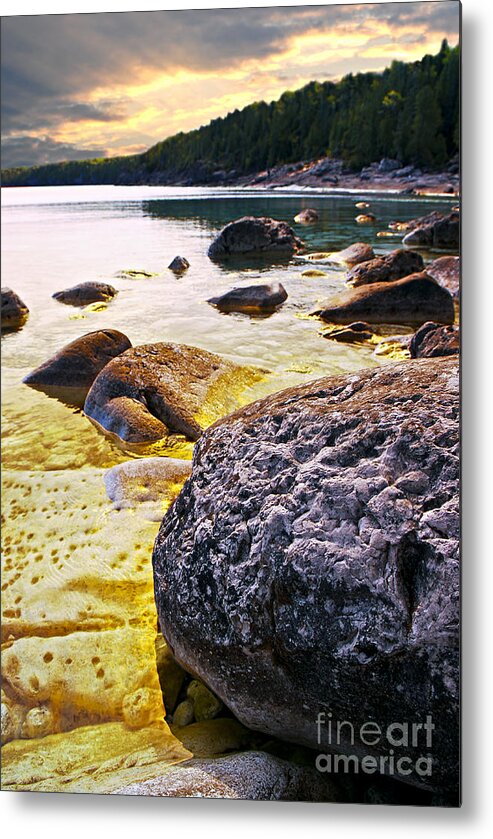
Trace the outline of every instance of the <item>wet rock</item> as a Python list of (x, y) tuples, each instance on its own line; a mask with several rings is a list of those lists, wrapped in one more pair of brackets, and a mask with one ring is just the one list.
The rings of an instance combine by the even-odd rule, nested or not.
[(218, 297), (210, 298), (207, 302), (216, 307), (223, 312), (258, 313), (271, 313), (287, 299), (288, 295), (281, 283), (273, 283), (272, 284), (258, 285), (243, 287), (238, 287)]
[(454, 299), (458, 299), (460, 294), (460, 257), (456, 256), (443, 256), (426, 265), (426, 272), (436, 280), (440, 285), (448, 290), (452, 295)]
[(370, 207), (370, 205), (369, 203), (364, 201), (361, 201), (354, 204), (357, 209), (366, 209)]
[(123, 269), (115, 275), (117, 278), (128, 279), (148, 279), (159, 275), (154, 272), (150, 272), (144, 269)]
[(412, 757), (407, 783), (443, 792), (458, 787), (459, 675), (458, 460), (459, 430), (458, 364), (452, 358), (401, 362), (345, 376), (323, 378), (273, 395), (237, 411), (207, 431), (196, 448), (192, 476), (162, 523), (153, 554), (156, 600), (161, 628), (179, 661), (200, 677), (249, 727), (320, 750), (326, 734), (322, 721), (321, 742), (317, 728), (318, 713), (331, 711), (334, 720), (348, 720), (355, 726), (355, 742), (343, 731), (334, 751), (388, 757), (390, 743), (383, 737), (362, 742), (357, 733), (367, 720), (376, 720), (384, 733), (391, 722), (432, 723), (433, 772), (415, 762), (428, 751), (423, 728), (416, 746), (393, 742), (396, 758), (404, 754)]
[(181, 434), (191, 440), (198, 439), (204, 428), (234, 404), (236, 394), (259, 378), (259, 374), (248, 368), (242, 368), (216, 355), (194, 347), (167, 343), (157, 343), (132, 348), (108, 363), (95, 380), (87, 396), (84, 406), (84, 413), (104, 430), (129, 443), (148, 443), (163, 439), (170, 433)]
[(176, 256), (172, 261), (168, 267), (168, 269), (178, 274), (184, 273), (190, 266), (190, 264), (186, 258), (180, 256)]
[(1, 287), (1, 331), (13, 331), (19, 329), (25, 324), (29, 314), (29, 309), (12, 289), (5, 287)]
[(128, 508), (138, 509), (140, 514), (144, 514), (149, 520), (160, 521), (165, 511), (180, 490), (191, 470), (191, 462), (186, 460), (163, 457), (148, 457), (139, 459), (133, 459), (115, 466), (105, 473), (104, 479), (107, 495), (113, 503), (116, 510)]
[(448, 215), (442, 216), (434, 221), (424, 221), (412, 229), (405, 236), (402, 243), (409, 247), (459, 249), (460, 244), (460, 214), (452, 212)]
[(22, 382), (70, 404), (83, 406), (87, 394), (95, 378), (108, 362), (131, 347), (131, 343), (127, 336), (116, 330), (107, 329), (94, 331), (83, 336), (66, 345), (53, 356), (25, 377)]
[(114, 287), (106, 283), (89, 281), (81, 283), (53, 294), (52, 297), (58, 301), (67, 305), (82, 307), (95, 302), (106, 302), (112, 299), (118, 292)]
[(450, 294), (423, 271), (392, 282), (374, 283), (345, 291), (325, 301), (311, 313), (329, 322), (347, 324), (359, 318), (372, 323), (382, 323), (412, 325), (420, 325), (428, 320), (435, 320), (441, 323), (453, 323), (455, 315), (453, 301)]
[(397, 280), (423, 270), (424, 263), (420, 253), (403, 249), (398, 249), (385, 256), (375, 258), (354, 267), (350, 270), (346, 278), (347, 282), (354, 287), (367, 284)]
[(345, 343), (362, 343), (369, 340), (373, 337), (373, 333), (369, 324), (362, 322), (354, 322), (345, 327), (337, 328), (337, 327), (323, 333), (323, 337)]
[(377, 220), (375, 215), (370, 213), (365, 214), (359, 214), (354, 220), (359, 224), (371, 224), (376, 222)]
[(431, 322), (427, 322), (415, 333), (411, 340), (409, 348), (410, 352), (412, 358), (426, 358), (455, 355), (459, 354), (460, 344), (459, 328), (452, 325), (444, 326)]
[(192, 760), (171, 768), (162, 775), (140, 783), (136, 783), (116, 790), (115, 794), (173, 797), (219, 798), (223, 799), (308, 801), (323, 802), (340, 800), (341, 792), (333, 780), (324, 779), (314, 767), (294, 764), (264, 752), (250, 751), (211, 760)]
[(328, 276), (327, 272), (322, 271), (317, 269), (307, 269), (301, 273), (301, 276), (304, 277), (309, 278), (326, 277)]
[(373, 259), (375, 254), (371, 246), (365, 243), (354, 243), (342, 251), (334, 252), (324, 252), (307, 254), (306, 258), (311, 262), (333, 263), (346, 266), (350, 268), (357, 264)]
[(294, 217), (294, 221), (298, 223), (307, 224), (313, 224), (319, 221), (319, 214), (314, 208), (308, 208), (303, 210)]
[(230, 256), (245, 254), (263, 254), (274, 253), (293, 254), (302, 249), (303, 245), (290, 226), (284, 222), (265, 217), (258, 217), (247, 216), (226, 225), (213, 241), (208, 250), (208, 256), (213, 259), (219, 259)]

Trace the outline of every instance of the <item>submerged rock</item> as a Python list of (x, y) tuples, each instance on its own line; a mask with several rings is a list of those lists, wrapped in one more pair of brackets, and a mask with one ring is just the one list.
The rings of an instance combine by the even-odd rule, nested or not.
[(25, 377), (22, 382), (36, 389), (74, 405), (83, 406), (87, 394), (95, 378), (108, 362), (128, 349), (132, 346), (127, 336), (116, 330), (107, 329), (94, 331), (83, 336), (66, 345), (53, 356)]
[(106, 283), (89, 281), (81, 283), (53, 294), (52, 297), (62, 303), (75, 306), (82, 307), (95, 302), (106, 302), (112, 299), (118, 292), (114, 287)]
[(381, 282), (387, 282), (400, 279), (423, 270), (424, 263), (420, 253), (403, 249), (398, 249), (385, 256), (375, 258), (354, 267), (350, 270), (346, 278), (347, 282), (354, 287), (367, 284)]
[(302, 249), (303, 244), (288, 224), (271, 218), (246, 216), (225, 226), (216, 237), (208, 249), (208, 256), (214, 259), (243, 254), (265, 254), (270, 252), (277, 253), (293, 254)]
[(259, 376), (258, 371), (240, 367), (216, 355), (194, 347), (168, 343), (157, 343), (132, 348), (110, 362), (95, 379), (84, 404), (84, 413), (104, 430), (129, 443), (148, 443), (163, 439), (170, 433), (181, 434), (191, 440), (197, 440), (205, 427), (235, 404), (234, 394), (253, 383)]
[[(458, 538), (459, 426), (458, 364), (452, 359), (401, 362), (345, 376), (323, 378), (273, 395), (237, 411), (208, 430), (197, 445), (191, 477), (163, 521), (153, 552), (156, 601), (162, 630), (180, 663), (200, 677), (249, 727), (326, 752), (374, 756), (378, 764), (393, 748), (396, 758), (406, 755), (408, 774), (393, 779), (446, 793), (457, 789), (459, 760), (459, 595)], [(402, 727), (386, 738), (388, 724), (420, 723), (418, 743), (406, 743)], [(335, 721), (348, 720), (337, 741), (328, 745), (328, 711)], [(362, 739), (359, 728), (370, 720), (377, 722), (383, 736)], [(433, 770), (416, 761), (432, 752)]]
[(180, 256), (176, 256), (172, 261), (168, 267), (168, 269), (178, 274), (184, 273), (190, 266), (190, 264), (186, 258)]
[(150, 272), (144, 269), (123, 269), (115, 275), (117, 278), (128, 279), (148, 279), (158, 275), (154, 272)]
[(245, 287), (238, 287), (218, 297), (210, 298), (207, 302), (215, 306), (223, 312), (264, 313), (271, 313), (287, 299), (288, 295), (281, 283), (273, 283), (271, 284), (257, 285)]
[(455, 315), (452, 296), (423, 271), (392, 282), (374, 283), (345, 291), (325, 301), (311, 313), (329, 322), (347, 324), (359, 318), (372, 323), (382, 323), (412, 325), (420, 325), (428, 320), (435, 320), (441, 323), (453, 323)]
[(303, 210), (294, 217), (294, 221), (298, 223), (307, 224), (312, 224), (318, 222), (319, 218), (319, 214), (316, 210), (311, 208), (308, 208)]
[(415, 333), (410, 342), (409, 349), (412, 358), (426, 358), (455, 355), (459, 354), (460, 346), (460, 336), (458, 327), (450, 325), (444, 326), (431, 322), (427, 322)]
[(359, 214), (354, 220), (359, 224), (371, 224), (377, 221), (376, 215), (369, 213), (365, 214)]
[(7, 287), (1, 287), (1, 331), (13, 331), (22, 327), (27, 320), (29, 313), (29, 309), (15, 292), (11, 289)]
[(104, 480), (107, 494), (117, 510), (128, 508), (137, 509), (152, 520), (161, 521), (164, 512), (178, 493), (191, 470), (191, 461), (164, 457), (147, 457), (140, 459), (135, 459), (116, 465), (105, 473)]
[(454, 299), (458, 299), (460, 295), (460, 257), (456, 256), (443, 256), (426, 265), (426, 272), (436, 280), (440, 285), (448, 290), (452, 295)]
[(460, 245), (460, 214), (455, 211), (447, 215), (442, 215), (434, 220), (426, 219), (420, 221), (404, 236), (403, 244), (410, 247), (437, 248), (458, 249)]

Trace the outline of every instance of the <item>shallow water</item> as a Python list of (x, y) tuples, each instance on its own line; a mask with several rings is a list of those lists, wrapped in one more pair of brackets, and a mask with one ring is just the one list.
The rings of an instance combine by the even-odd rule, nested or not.
[[(400, 238), (380, 239), (375, 236), (394, 219), (405, 220), (432, 211), (449, 209), (454, 200), (386, 196), (369, 198), (378, 222), (375, 226), (355, 224), (357, 195), (326, 195), (229, 189), (100, 186), (2, 189), (2, 284), (12, 287), (29, 306), (30, 318), (22, 330), (2, 337), (3, 398), (7, 465), (19, 468), (66, 468), (107, 464), (121, 459), (120, 453), (79, 414), (20, 384), (23, 376), (72, 339), (98, 328), (115, 328), (126, 333), (134, 345), (157, 341), (170, 341), (197, 346), (218, 353), (234, 361), (259, 366), (276, 374), (249, 394), (248, 398), (323, 375), (340, 373), (383, 362), (373, 355), (371, 348), (347, 346), (320, 338), (320, 321), (304, 317), (317, 301), (343, 288), (344, 271), (325, 267), (329, 277), (302, 278), (306, 265), (293, 260), (276, 265), (262, 261), (250, 266), (214, 264), (206, 255), (208, 245), (222, 225), (242, 215), (267, 215), (290, 222), (311, 251), (342, 249), (356, 240), (370, 242), (378, 253), (388, 251), (399, 245)], [(204, 301), (237, 285), (281, 281), (290, 296), (284, 306), (270, 317), (254, 318), (239, 314), (221, 314)], [(120, 292), (104, 311), (84, 312), (51, 299), (53, 292), (86, 280), (110, 281)], [(296, 225), (292, 220), (301, 207), (315, 206), (321, 220), (314, 226)], [(176, 254), (185, 255), (192, 267), (179, 279), (166, 268)], [(120, 279), (115, 274), (130, 267), (157, 273), (150, 279)], [(45, 457), (36, 443), (43, 427), (56, 451)]]

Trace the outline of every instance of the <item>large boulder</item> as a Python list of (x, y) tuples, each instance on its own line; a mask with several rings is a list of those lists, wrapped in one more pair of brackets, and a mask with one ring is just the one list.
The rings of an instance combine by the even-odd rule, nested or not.
[(95, 380), (87, 396), (84, 406), (84, 413), (105, 431), (128, 443), (150, 443), (163, 439), (170, 433), (181, 434), (191, 440), (197, 440), (206, 426), (238, 405), (235, 395), (259, 378), (259, 372), (238, 366), (212, 353), (193, 347), (168, 343), (157, 343), (132, 348), (108, 363)]
[(440, 248), (456, 250), (460, 245), (460, 214), (456, 211), (432, 221), (426, 220), (420, 222), (404, 236), (403, 243), (409, 247), (434, 248)]
[(423, 270), (424, 263), (420, 253), (403, 249), (393, 251), (387, 255), (375, 258), (353, 267), (348, 273), (346, 279), (349, 284), (355, 287), (372, 283), (387, 282), (400, 279)]
[(278, 283), (266, 284), (235, 288), (218, 297), (210, 298), (207, 302), (215, 306), (222, 312), (238, 312), (256, 314), (271, 313), (287, 299), (288, 295), (282, 284)]
[(107, 283), (88, 281), (76, 285), (53, 294), (52, 297), (62, 303), (79, 307), (85, 306), (95, 302), (107, 302), (113, 298), (118, 292), (114, 287)]
[(27, 319), (29, 314), (29, 309), (16, 293), (11, 289), (7, 287), (1, 287), (1, 331), (13, 331), (18, 329), (23, 326)]
[(459, 354), (460, 346), (460, 342), (459, 327), (450, 325), (444, 326), (431, 322), (427, 322), (420, 327), (412, 337), (409, 346), (410, 353), (412, 358), (426, 358), (455, 355)]
[(455, 315), (453, 301), (450, 294), (423, 271), (392, 282), (374, 283), (354, 289), (349, 289), (322, 302), (312, 313), (329, 322), (348, 324), (356, 320), (361, 320), (372, 323), (387, 323), (409, 325), (420, 325), (429, 320), (434, 320), (440, 323), (453, 323)]
[(22, 382), (34, 388), (74, 405), (83, 406), (87, 394), (93, 382), (98, 374), (108, 362), (128, 349), (132, 346), (127, 336), (116, 330), (107, 329), (94, 331), (83, 336), (66, 345), (53, 356), (25, 377)]
[(458, 299), (460, 294), (460, 257), (456, 256), (443, 256), (426, 265), (426, 272), (436, 280), (440, 285), (448, 290), (452, 295), (454, 299)]
[(266, 217), (258, 217), (247, 216), (230, 223), (223, 228), (211, 244), (208, 250), (208, 256), (213, 259), (219, 259), (230, 256), (246, 254), (294, 254), (304, 246), (301, 241), (287, 223)]
[[(275, 394), (240, 410), (208, 429), (195, 449), (192, 475), (162, 523), (153, 551), (155, 594), (161, 629), (180, 664), (204, 681), (247, 726), (319, 750), (376, 759), (372, 771), (390, 772), (389, 756), (394, 757), (394, 779), (452, 794), (457, 791), (459, 766), (459, 677), (458, 364), (452, 359), (405, 361), (341, 377), (328, 377)], [(419, 727), (415, 743), (406, 732), (413, 722)], [(331, 742), (327, 726), (332, 714), (334, 736)]]

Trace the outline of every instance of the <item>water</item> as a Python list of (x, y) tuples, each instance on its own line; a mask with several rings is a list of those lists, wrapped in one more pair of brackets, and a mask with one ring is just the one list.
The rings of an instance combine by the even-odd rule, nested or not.
[[(2, 284), (12, 287), (28, 305), (31, 317), (21, 331), (2, 336), (3, 400), (8, 446), (24, 466), (40, 467), (30, 451), (40, 429), (64, 426), (67, 445), (84, 450), (90, 437), (97, 451), (88, 450), (86, 458), (75, 457), (77, 463), (120, 459), (109, 442), (100, 440), (77, 413), (20, 384), (23, 376), (72, 339), (98, 328), (114, 328), (126, 333), (134, 345), (158, 341), (172, 341), (204, 348), (240, 363), (257, 365), (274, 373), (251, 397), (323, 375), (341, 373), (380, 363), (369, 348), (344, 345), (320, 338), (320, 321), (304, 317), (318, 301), (343, 288), (344, 271), (324, 267), (329, 277), (307, 278), (300, 276), (307, 265), (292, 260), (276, 265), (266, 262), (249, 266), (220, 266), (210, 261), (206, 254), (210, 241), (224, 224), (243, 215), (266, 215), (291, 222), (310, 250), (340, 250), (355, 241), (369, 242), (381, 254), (398, 246), (400, 238), (380, 239), (375, 236), (393, 219), (406, 220), (433, 210), (449, 210), (453, 200), (386, 196), (369, 198), (379, 224), (367, 226), (355, 224), (357, 195), (324, 196), (308, 192), (272, 192), (230, 189), (97, 186), (2, 189)], [(205, 301), (237, 285), (281, 281), (290, 296), (284, 306), (268, 318), (254, 318), (239, 314), (221, 314)], [(52, 300), (53, 292), (86, 280), (108, 281), (120, 291), (104, 312), (83, 312)], [(314, 226), (295, 225), (291, 219), (307, 205), (317, 208), (321, 220)], [(192, 264), (187, 273), (178, 279), (166, 266), (179, 253)], [(118, 279), (114, 274), (130, 267), (157, 273), (150, 279)]]

